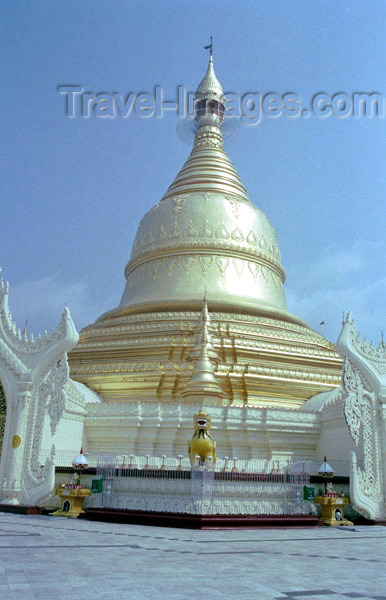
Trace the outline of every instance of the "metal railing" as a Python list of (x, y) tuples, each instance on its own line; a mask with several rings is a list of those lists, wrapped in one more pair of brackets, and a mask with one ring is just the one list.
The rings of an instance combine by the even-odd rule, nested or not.
[(310, 478), (309, 473), (300, 469), (292, 463), (254, 459), (242, 460), (225, 458), (217, 461), (215, 465), (209, 464), (191, 466), (188, 460), (180, 456), (176, 458), (163, 456), (159, 457), (130, 455), (126, 457), (101, 457), (96, 467), (96, 477), (103, 480), (102, 493), (93, 493), (86, 506), (125, 510), (204, 514), (231, 514), (246, 515), (267, 514), (285, 515), (308, 514), (312, 511), (310, 502), (303, 500), (303, 486), (309, 484)]
[[(132, 455), (125, 455), (109, 456), (85, 452), (89, 463), (89, 467), (96, 468), (106, 465), (116, 469), (173, 470), (191, 470), (191, 465), (188, 456), (179, 455), (175, 457), (163, 455), (158, 457), (150, 454), (140, 456)], [(307, 460), (296, 461), (271, 459), (224, 457), (218, 459), (213, 468), (215, 472), (230, 472), (234, 469), (239, 472), (272, 473), (294, 471), (307, 473), (311, 476), (317, 476), (321, 461)], [(71, 451), (58, 450), (56, 454), (55, 463), (57, 467), (71, 467), (77, 452)], [(349, 477), (350, 465), (349, 460), (330, 460), (335, 472), (335, 476)], [(42, 453), (42, 458), (50, 453), (45, 449)]]

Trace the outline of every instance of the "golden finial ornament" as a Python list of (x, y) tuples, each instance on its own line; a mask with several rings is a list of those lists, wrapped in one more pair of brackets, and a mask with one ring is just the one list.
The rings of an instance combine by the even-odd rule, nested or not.
[(210, 36), (210, 44), (205, 46), (204, 48), (205, 50), (209, 49), (210, 55), (210, 57), (213, 56), (213, 38), (214, 37)]

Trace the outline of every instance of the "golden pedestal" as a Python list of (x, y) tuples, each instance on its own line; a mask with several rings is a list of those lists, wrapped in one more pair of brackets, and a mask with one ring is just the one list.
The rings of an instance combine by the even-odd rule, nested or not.
[(331, 496), (317, 496), (314, 501), (315, 504), (320, 504), (322, 513), (321, 517), (325, 525), (334, 526), (349, 525), (353, 525), (353, 523), (344, 518), (344, 505), (349, 503), (349, 499), (347, 497)]
[(77, 518), (80, 514), (85, 512), (83, 508), (84, 499), (91, 495), (91, 490), (87, 488), (74, 489), (60, 488), (56, 488), (56, 495), (60, 496), (61, 500), (61, 508), (53, 513), (51, 514), (54, 516), (62, 516), (72, 518)]

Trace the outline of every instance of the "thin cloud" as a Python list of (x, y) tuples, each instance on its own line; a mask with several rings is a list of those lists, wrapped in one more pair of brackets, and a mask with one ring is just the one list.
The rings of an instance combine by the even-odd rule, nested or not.
[[(358, 329), (363, 335), (377, 343), (380, 339), (380, 330), (386, 327), (386, 303), (382, 301), (386, 296), (386, 277), (374, 271), (374, 254), (381, 252), (379, 245), (371, 242), (355, 241), (351, 248), (329, 247), (314, 261), (310, 260), (290, 266), (287, 271), (288, 281), (286, 288), (287, 305), (290, 311), (307, 321), (311, 326), (332, 341), (336, 341), (342, 324), (342, 313), (352, 310)], [(10, 288), (10, 308), (14, 319), (19, 327), (23, 328), (28, 319), (28, 330), (36, 334), (56, 327), (65, 304), (67, 304), (78, 329), (94, 321), (98, 316), (118, 305), (120, 289), (106, 297), (98, 297), (95, 293), (95, 286), (92, 282), (74, 280), (69, 282), (62, 281), (59, 273), (25, 282)]]
[[(312, 327), (318, 330), (331, 340), (336, 342), (341, 326), (343, 312), (352, 311), (359, 331), (366, 337), (378, 343), (380, 339), (380, 332), (386, 323), (386, 312), (385, 303), (380, 304), (380, 299), (386, 297), (386, 277), (374, 271), (374, 252), (379, 252), (379, 246), (370, 242), (355, 242), (351, 249), (345, 248), (330, 247), (315, 261), (310, 261), (296, 265), (289, 269), (289, 277), (291, 284), (286, 287), (287, 300), (290, 311), (302, 317), (309, 322)], [(320, 325), (321, 321), (325, 321), (325, 325)]]
[(60, 275), (56, 275), (43, 277), (36, 280), (27, 281), (15, 286), (10, 285), (9, 305), (13, 318), (18, 326), (23, 328), (27, 319), (29, 332), (37, 333), (56, 328), (65, 305), (67, 305), (77, 328), (79, 329), (92, 322), (101, 314), (114, 306), (114, 298), (108, 298), (95, 300), (91, 285), (83, 281), (76, 281), (64, 282), (60, 280)]

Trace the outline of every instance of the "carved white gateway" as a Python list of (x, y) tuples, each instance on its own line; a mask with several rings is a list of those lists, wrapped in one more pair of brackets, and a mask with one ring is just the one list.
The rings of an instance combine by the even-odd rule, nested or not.
[[(75, 346), (78, 340), (78, 334), (67, 308), (63, 311), (57, 330), (36, 339), (17, 329), (12, 319), (8, 306), (9, 285), (1, 277), (0, 282), (0, 381), (2, 388), (2, 411), (5, 424), (2, 443), (0, 469), (0, 504), (35, 504), (53, 490), (55, 475), (55, 445), (66, 443), (68, 449), (78, 450), (82, 442), (86, 397), (93, 392), (70, 380), (66, 353)], [(94, 393), (93, 402), (101, 401)]]
[[(351, 314), (345, 319), (337, 344), (337, 350), (344, 358), (342, 378), (344, 415), (352, 438), (357, 450), (351, 453), (350, 494), (355, 508), (367, 518), (386, 519), (386, 463), (385, 459), (386, 441), (386, 349), (382, 341), (378, 348), (362, 339), (356, 330)], [(359, 461), (363, 462), (363, 469), (357, 465)]]

